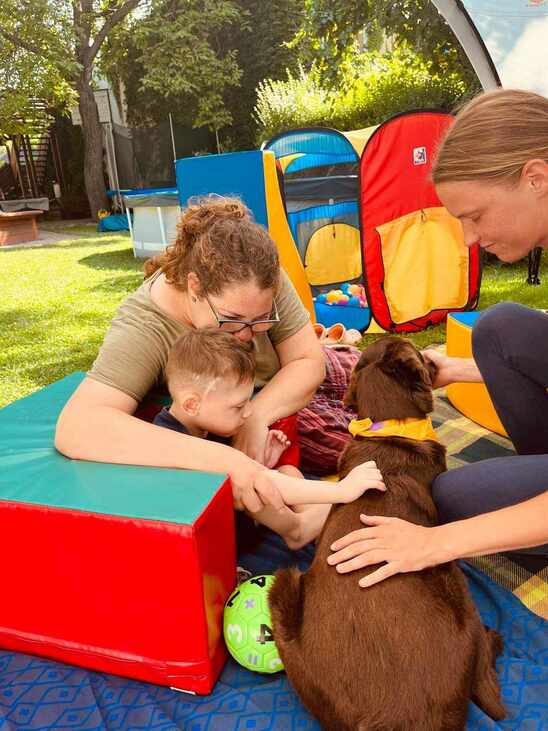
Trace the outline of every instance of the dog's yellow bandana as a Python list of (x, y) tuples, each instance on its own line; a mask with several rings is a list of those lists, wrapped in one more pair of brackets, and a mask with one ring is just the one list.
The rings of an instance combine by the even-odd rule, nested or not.
[(427, 417), (423, 419), (409, 418), (401, 420), (391, 419), (380, 422), (373, 422), (369, 418), (351, 421), (348, 428), (350, 433), (354, 436), (365, 437), (391, 437), (396, 436), (419, 440), (431, 440), (438, 441), (430, 418)]

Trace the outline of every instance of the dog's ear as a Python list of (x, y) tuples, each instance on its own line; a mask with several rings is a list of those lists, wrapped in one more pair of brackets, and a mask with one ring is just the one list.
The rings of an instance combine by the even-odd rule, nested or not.
[(346, 392), (343, 399), (343, 403), (347, 406), (359, 412), (360, 412), (359, 394), (360, 390), (360, 380), (363, 375), (365, 370), (370, 363), (367, 352), (363, 352), (354, 367), (352, 371)]
[(378, 368), (393, 380), (408, 389), (412, 396), (412, 400), (420, 411), (426, 414), (433, 410), (432, 381), (429, 367), (420, 353), (409, 341), (402, 340), (388, 344), (383, 356), (376, 364)]
[(407, 341), (401, 341), (388, 344), (383, 355), (375, 364), (386, 374), (409, 387), (416, 385), (424, 385), (431, 387), (432, 382), (429, 371), (423, 359), (418, 351)]
[(343, 401), (344, 405), (357, 410), (357, 383), (358, 373), (355, 369), (351, 375), (349, 384), (344, 396)]
[[(438, 373), (439, 369), (437, 364), (433, 361), (427, 355), (424, 358), (424, 362), (429, 374), (431, 383), (434, 384), (436, 380)], [(428, 353), (428, 351), (425, 352)]]

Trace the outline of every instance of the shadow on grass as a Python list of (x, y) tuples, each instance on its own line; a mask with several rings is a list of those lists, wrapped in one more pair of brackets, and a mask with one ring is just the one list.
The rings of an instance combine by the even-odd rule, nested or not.
[[(110, 320), (101, 312), (89, 308), (85, 310), (76, 310), (60, 302), (58, 308), (40, 306), (39, 310), (35, 307), (17, 307), (13, 308), (5, 307), (0, 311), (0, 332), (5, 334), (10, 332), (9, 328), (16, 326), (25, 328), (24, 337), (9, 340), (16, 346), (25, 346), (30, 344), (30, 338), (35, 330), (43, 336), (39, 340), (43, 340), (46, 333), (55, 333), (67, 325), (73, 327), (75, 323), (83, 330), (88, 327), (96, 328), (99, 322), (106, 320), (107, 326)], [(83, 332), (81, 337), (85, 338), (89, 337), (89, 332)], [(46, 329), (43, 323), (47, 323)]]
[(97, 292), (107, 292), (120, 295), (125, 292), (130, 293), (139, 288), (143, 281), (143, 274), (139, 271), (116, 277), (113, 277), (106, 281), (104, 281), (91, 288), (90, 291)]
[[(96, 249), (102, 246), (125, 245), (126, 241), (120, 237), (111, 236), (103, 240), (98, 239), (97, 237), (68, 238), (55, 242), (46, 244), (26, 245), (15, 248), (5, 247), (0, 247), (0, 252), (5, 256), (12, 254), (19, 254), (26, 252), (42, 251), (46, 252), (51, 250), (72, 248), (73, 249), (87, 249), (91, 248)], [(137, 266), (141, 266), (138, 260), (134, 258), (131, 245), (119, 250), (125, 252), (129, 260), (135, 261)]]
[(132, 248), (122, 249), (112, 251), (108, 251), (92, 254), (79, 260), (79, 263), (87, 267), (103, 270), (118, 270), (122, 268), (131, 269), (137, 272), (142, 271), (143, 261), (134, 258)]

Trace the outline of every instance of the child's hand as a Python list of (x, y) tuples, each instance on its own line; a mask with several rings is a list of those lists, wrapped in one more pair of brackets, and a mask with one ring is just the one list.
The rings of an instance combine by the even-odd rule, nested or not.
[(375, 489), (381, 491), (386, 491), (386, 487), (383, 480), (381, 473), (377, 468), (375, 462), (371, 461), (362, 464), (354, 468), (350, 472), (344, 479), (340, 481), (337, 490), (337, 502), (342, 503), (348, 503), (354, 501), (364, 493), (367, 489)]
[(281, 456), (289, 447), (291, 443), (286, 434), (280, 430), (271, 429), (268, 434), (265, 446), (264, 460), (264, 464), (267, 468), (271, 469), (276, 466)]

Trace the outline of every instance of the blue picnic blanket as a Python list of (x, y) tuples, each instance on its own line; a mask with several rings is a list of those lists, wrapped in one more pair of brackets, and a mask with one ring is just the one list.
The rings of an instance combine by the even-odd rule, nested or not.
[[(212, 694), (205, 697), (187, 695), (158, 686), (85, 670), (36, 657), (0, 650), (0, 731), (27, 731), (72, 729), (76, 731), (131, 731), (136, 730), (175, 731), (320, 731), (320, 726), (302, 706), (283, 673), (272, 676), (262, 676), (245, 670), (232, 661), (227, 664)], [(485, 624), (498, 630), (504, 636), (505, 650), (497, 664), (504, 701), (509, 713), (508, 719), (501, 723), (494, 722), (471, 703), (467, 731), (499, 729), (503, 731), (548, 731), (548, 623), (530, 612), (518, 599), (473, 567), (463, 564), (471, 590)], [(282, 565), (295, 563), (305, 569), (312, 557), (311, 547), (290, 554), (277, 536), (271, 535), (250, 553), (240, 556), (240, 563), (256, 573), (267, 573)]]

